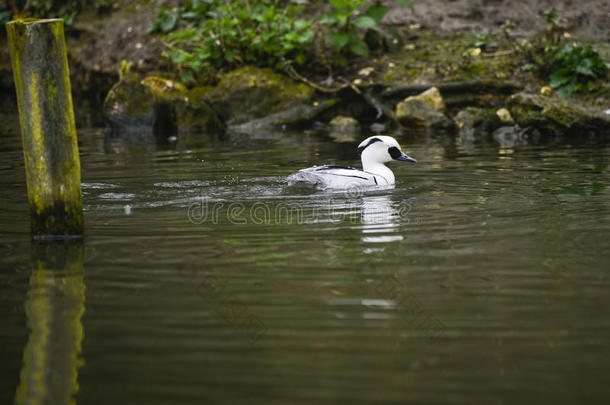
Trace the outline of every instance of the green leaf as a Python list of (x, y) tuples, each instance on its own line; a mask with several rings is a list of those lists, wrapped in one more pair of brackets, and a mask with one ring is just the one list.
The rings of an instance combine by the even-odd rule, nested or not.
[(184, 19), (196, 19), (198, 16), (198, 14), (194, 12), (191, 11), (180, 14), (182, 15), (179, 16)]
[(342, 9), (349, 8), (352, 2), (353, 1), (347, 0), (331, 0), (329, 1), (334, 8), (338, 9)]
[(319, 22), (322, 24), (326, 24), (330, 25), (337, 24), (339, 21), (337, 17), (334, 14), (328, 13), (322, 16)]
[(532, 71), (534, 69), (535, 65), (531, 63), (526, 63), (520, 68), (524, 71)]
[(366, 14), (375, 20), (375, 22), (379, 23), (387, 13), (388, 12), (388, 8), (384, 6), (380, 5), (372, 5), (366, 12)]
[(161, 20), (159, 28), (164, 32), (168, 32), (173, 30), (177, 25), (178, 21), (178, 17), (177, 14), (171, 13)]
[(192, 72), (189, 71), (185, 71), (181, 76), (181, 82), (186, 83), (188, 83), (192, 81), (193, 80), (193, 76)]
[(565, 75), (560, 72), (556, 72), (551, 75), (550, 86), (553, 88), (558, 88), (564, 85), (570, 81), (570, 76)]
[(575, 71), (580, 74), (587, 76), (594, 77), (596, 77), (595, 73), (592, 71), (590, 67), (585, 64), (580, 64), (582, 65), (577, 66)]
[(332, 32), (328, 34), (328, 40), (331, 45), (337, 52), (341, 50), (349, 41), (349, 36), (347, 33), (343, 32)]
[(313, 22), (312, 20), (305, 20), (299, 19), (294, 22), (294, 28), (299, 31), (301, 31), (305, 30), (310, 27)]
[(557, 94), (561, 97), (563, 98), (567, 97), (572, 94), (572, 93), (574, 89), (572, 85), (566, 85), (561, 87), (557, 90)]
[(224, 57), (227, 62), (232, 63), (235, 57), (235, 52), (229, 50), (225, 53)]
[(0, 25), (3, 25), (11, 20), (11, 12), (9, 11), (2, 11), (4, 12), (0, 12)]
[(350, 48), (351, 52), (359, 56), (367, 56), (369, 52), (368, 46), (367, 45), (365, 41), (357, 37), (352, 39), (350, 43)]
[(208, 49), (202, 48), (197, 47), (197, 48), (194, 49), (194, 53), (198, 59), (205, 60), (209, 58), (210, 57), (210, 53)]
[(302, 44), (308, 43), (312, 41), (314, 37), (315, 34), (314, 31), (307, 31), (300, 35), (300, 36), (298, 40), (299, 43)]
[(196, 72), (200, 72), (203, 64), (202, 61), (198, 60), (193, 60), (188, 63), (188, 67), (194, 71)]
[(378, 30), (378, 26), (376, 21), (372, 17), (365, 15), (361, 15), (354, 19), (353, 23), (356, 27), (364, 29)]
[(188, 29), (186, 30), (172, 33), (168, 35), (168, 38), (172, 39), (176, 39), (195, 40), (199, 37), (198, 36), (194, 29)]
[(176, 64), (181, 64), (188, 60), (190, 56), (189, 54), (172, 50), (169, 54), (171, 61)]
[(347, 12), (336, 12), (335, 15), (337, 19), (337, 23), (342, 26), (343, 26), (347, 23), (349, 16), (350, 18), (351, 13)]
[(282, 37), (282, 41), (293, 42), (297, 42), (299, 38), (299, 34), (298, 33), (294, 31), (291, 31), (287, 33)]

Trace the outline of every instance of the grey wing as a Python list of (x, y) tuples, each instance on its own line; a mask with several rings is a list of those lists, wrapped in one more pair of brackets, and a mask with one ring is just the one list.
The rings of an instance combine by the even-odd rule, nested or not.
[(303, 169), (289, 175), (287, 179), (289, 185), (293, 185), (304, 184), (324, 187), (324, 178), (314, 171), (309, 170), (313, 168), (309, 168), (307, 169)]
[(325, 166), (315, 167), (300, 170), (288, 176), (287, 178), (289, 185), (306, 184), (322, 188), (348, 188), (356, 186), (369, 186), (377, 184), (375, 177), (371, 174), (353, 168), (338, 166)]

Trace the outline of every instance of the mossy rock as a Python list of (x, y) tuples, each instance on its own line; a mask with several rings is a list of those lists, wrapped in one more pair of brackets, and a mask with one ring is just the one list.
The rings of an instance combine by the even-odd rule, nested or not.
[(582, 105), (559, 97), (549, 97), (521, 92), (511, 96), (508, 100), (508, 108), (516, 123), (522, 127), (534, 127), (544, 134), (573, 133), (584, 131), (590, 132), (601, 131), (606, 134), (610, 133), (610, 115), (605, 114), (599, 109)]
[(197, 87), (190, 90), (176, 99), (174, 103), (176, 107), (177, 125), (179, 132), (195, 132), (218, 133), (223, 132), (227, 128), (218, 115), (211, 107), (206, 100), (206, 96), (212, 88), (209, 87)]
[(477, 138), (486, 137), (490, 135), (493, 131), (502, 126), (506, 125), (494, 109), (486, 109), (474, 107), (468, 107), (458, 112), (454, 120), (459, 131), (460, 137), (464, 140), (473, 140)]
[(313, 89), (304, 84), (298, 84), (288, 77), (275, 72), (270, 69), (263, 69), (248, 66), (226, 73), (216, 87), (206, 97), (214, 110), (218, 112), (225, 122), (232, 124), (238, 124), (257, 119), (286, 110), (298, 104), (310, 103), (313, 95)]
[(108, 93), (105, 99), (103, 108), (104, 114), (113, 127), (119, 128), (124, 127), (152, 127), (155, 118), (154, 113), (155, 100), (151, 88), (141, 84), (141, 79), (138, 75), (132, 74), (115, 84)]
[(408, 126), (410, 125), (428, 127), (439, 127), (444, 128), (451, 127), (452, 123), (444, 114), (445, 104), (441, 95), (437, 88), (433, 87), (417, 95), (408, 97), (396, 105), (396, 115), (401, 124)]
[(352, 117), (346, 116), (336, 116), (330, 121), (328, 126), (329, 132), (330, 137), (337, 142), (355, 142), (360, 134), (360, 125), (358, 121)]
[(230, 127), (235, 131), (244, 132), (291, 128), (301, 128), (305, 126), (309, 126), (316, 121), (323, 121), (335, 108), (339, 103), (339, 99), (329, 99), (318, 103), (305, 104), (307, 103), (297, 104), (285, 110), (240, 124), (234, 124)]
[(522, 128), (518, 126), (503, 126), (496, 129), (491, 135), (494, 141), (498, 143), (503, 148), (510, 148), (527, 145), (538, 140), (540, 134), (535, 130), (531, 130), (527, 128)]
[[(225, 126), (216, 113), (205, 100), (211, 88), (196, 88), (188, 91), (184, 88), (166, 79), (155, 77), (148, 77), (142, 80), (137, 74), (130, 74), (113, 86), (106, 98), (104, 105), (104, 113), (115, 132), (122, 132), (145, 131), (149, 130), (158, 135), (170, 136), (176, 132), (224, 132)], [(164, 82), (167, 86), (161, 86)]]

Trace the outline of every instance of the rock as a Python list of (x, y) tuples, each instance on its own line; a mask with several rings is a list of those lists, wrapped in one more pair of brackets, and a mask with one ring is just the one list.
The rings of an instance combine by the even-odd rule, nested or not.
[(358, 71), (358, 75), (364, 77), (369, 77), (375, 72), (375, 68), (373, 67), (366, 67), (364, 68), (363, 68)]
[(184, 94), (175, 102), (176, 110), (176, 122), (179, 132), (192, 132), (221, 133), (227, 128), (218, 115), (211, 107), (206, 100), (206, 96), (211, 89), (207, 87), (195, 87)]
[(602, 131), (606, 133), (610, 131), (610, 117), (597, 108), (584, 106), (568, 100), (554, 96), (545, 96), (525, 93), (521, 92), (513, 95), (508, 99), (508, 107), (512, 116), (517, 124), (522, 127), (534, 127), (544, 134), (568, 133)]
[(487, 137), (496, 129), (502, 126), (503, 124), (500, 118), (494, 110), (490, 109), (485, 109), (473, 107), (468, 107), (465, 109), (460, 111), (456, 116), (454, 120), (459, 131), (459, 135), (462, 140), (466, 142), (473, 142), (476, 138)]
[(447, 109), (446, 108), (444, 101), (440, 92), (436, 87), (431, 87), (431, 88), (423, 92), (416, 97), (423, 101), (428, 105), (438, 111), (443, 112)]
[[(154, 93), (159, 94), (163, 94), (176, 92), (181, 93), (185, 93), (187, 89), (182, 83), (164, 78), (156, 76), (148, 76), (139, 83), (150, 88)], [(125, 76), (120, 73), (121, 80)], [(121, 63), (121, 70), (125, 64)], [(129, 64), (125, 65), (129, 67)]]
[(216, 87), (206, 96), (207, 100), (224, 121), (232, 125), (254, 120), (287, 110), (298, 104), (311, 103), (314, 89), (304, 84), (298, 84), (286, 76), (274, 72), (270, 69), (262, 69), (246, 66), (225, 74)]
[(360, 126), (359, 122), (355, 119), (351, 117), (345, 116), (337, 116), (330, 121), (329, 126), (329, 135), (337, 142), (352, 142), (356, 141), (358, 136), (360, 133)]
[(211, 132), (219, 132), (224, 130), (224, 125), (218, 116), (205, 100), (208, 89), (197, 88), (188, 91), (180, 84), (169, 80), (153, 76), (141, 80), (139, 76), (134, 74), (129, 74), (111, 88), (104, 102), (104, 114), (114, 132), (137, 132), (142, 133), (151, 132), (157, 136), (164, 138), (168, 138), (178, 132), (192, 132), (196, 131)]
[(381, 134), (387, 131), (387, 127), (385, 124), (381, 123), (372, 123), (369, 128), (373, 134)]
[(517, 126), (504, 126), (497, 129), (492, 133), (492, 137), (495, 141), (499, 143), (501, 148), (512, 148), (516, 146), (520, 146), (528, 144), (530, 140), (535, 134), (530, 134), (531, 131), (521, 128)]
[(268, 115), (262, 118), (253, 120), (240, 124), (231, 125), (231, 129), (238, 132), (246, 132), (277, 129), (278, 128), (283, 129), (287, 127), (300, 127), (308, 125), (317, 120), (322, 119), (338, 104), (338, 99), (330, 99), (319, 103), (309, 104), (299, 104), (277, 113)]
[(332, 131), (346, 132), (350, 132), (359, 131), (359, 122), (352, 117), (344, 116), (337, 116), (331, 120), (329, 124), (329, 129)]
[(553, 92), (552, 88), (549, 86), (542, 86), (540, 90), (540, 94), (544, 96), (551, 96)]
[(135, 75), (128, 75), (112, 87), (105, 98), (103, 109), (105, 116), (113, 126), (122, 127), (152, 127), (155, 121), (155, 113), (154, 109), (155, 103), (153, 94), (151, 88), (141, 84), (141, 80), (139, 76)]
[(514, 121), (508, 109), (504, 108), (501, 108), (496, 111), (496, 114), (503, 123), (510, 124), (514, 124)]
[(435, 86), (418, 95), (408, 97), (396, 105), (396, 115), (399, 121), (404, 125), (411, 125), (431, 127), (450, 127), (452, 123), (443, 113), (445, 110), (445, 104), (441, 95)]

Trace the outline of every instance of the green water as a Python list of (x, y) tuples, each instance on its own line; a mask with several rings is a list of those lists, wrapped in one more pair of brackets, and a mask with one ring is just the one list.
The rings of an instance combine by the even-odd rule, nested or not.
[(86, 228), (84, 243), (37, 245), (29, 241), (25, 178), (18, 134), (5, 130), (0, 141), (0, 320), (0, 402), (67, 403), (72, 397), (77, 404), (330, 403), (497, 404), (520, 403), (607, 403), (610, 398), (610, 250), (610, 144), (586, 142), (571, 144), (552, 142), (502, 148), (493, 142), (467, 146), (446, 135), (402, 137), (399, 141), (418, 164), (393, 163), (398, 185), (392, 190), (349, 194), (286, 188), (282, 178), (296, 169), (322, 163), (360, 165), (354, 144), (340, 145), (305, 133), (181, 137), (167, 147), (157, 147), (143, 139), (137, 145), (107, 137), (100, 129), (79, 130)]

